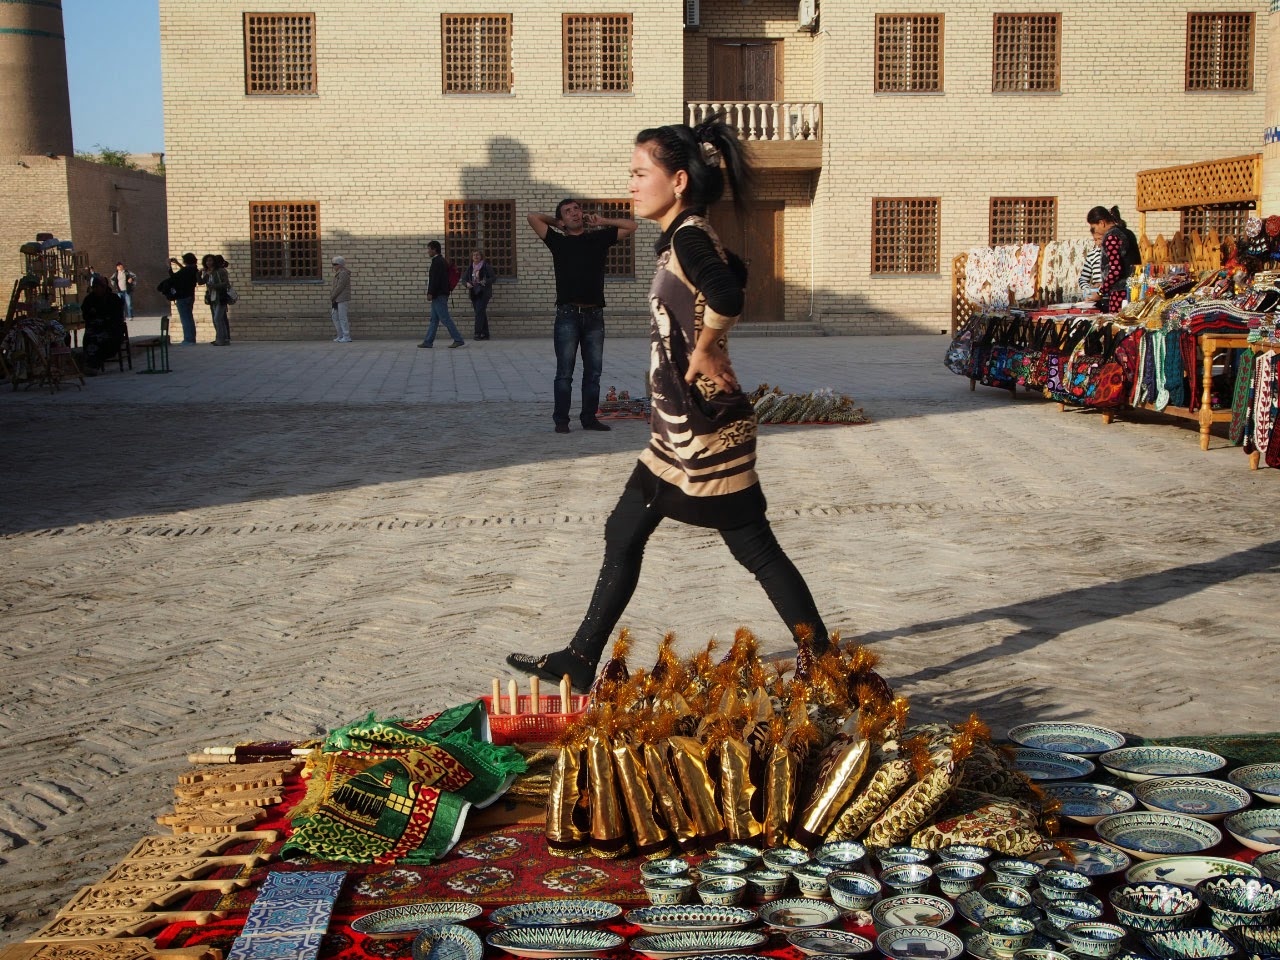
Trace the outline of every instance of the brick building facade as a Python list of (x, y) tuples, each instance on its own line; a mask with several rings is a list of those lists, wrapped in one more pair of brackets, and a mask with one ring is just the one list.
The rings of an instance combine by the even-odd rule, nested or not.
[[(1184, 0), (1153, 8), (1136, 0), (1076, 3), (933, 0), (909, 10), (846, 0), (742, 0), (531, 0), (474, 10), (409, 0), (380, 0), (359, 6), (328, 0), (283, 0), (259, 8), (240, 0), (207, 0), (196, 17), (181, 0), (160, 0), (170, 235), (177, 247), (226, 255), (242, 299), (233, 312), (239, 338), (328, 338), (327, 293), (331, 257), (344, 255), (354, 275), (353, 331), (360, 337), (413, 337), (422, 333), (427, 241), (438, 237), (459, 261), (478, 243), (501, 269), (491, 312), (496, 336), (547, 333), (554, 291), (550, 257), (524, 222), (529, 211), (549, 211), (565, 195), (597, 202), (608, 212), (626, 208), (629, 147), (639, 128), (701, 116), (727, 103), (763, 174), (756, 208), (744, 226), (713, 210), (727, 240), (752, 262), (749, 322), (817, 322), (831, 332), (925, 332), (947, 326), (952, 256), (997, 237), (1083, 237), (1086, 210), (1102, 202), (1132, 214), (1135, 174), (1143, 169), (1261, 151), (1265, 115), (1267, 4), (1260, 0)], [(644, 330), (654, 226), (646, 224), (613, 262), (606, 292), (612, 331)], [(1151, 236), (1177, 229), (1175, 213), (1150, 217)], [(465, 322), (469, 309), (460, 294), (453, 309)]]

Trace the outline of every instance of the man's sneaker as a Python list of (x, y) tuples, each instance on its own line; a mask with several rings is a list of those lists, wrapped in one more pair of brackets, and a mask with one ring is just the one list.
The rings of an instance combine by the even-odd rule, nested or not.
[(450, 349), (462, 347), (466, 347), (466, 343), (463, 341), (456, 341), (450, 344)]
[(596, 431), (607, 432), (611, 430), (610, 426), (598, 420), (582, 421), (582, 429), (586, 431)]
[(566, 434), (571, 432), (568, 423), (557, 423), (554, 428), (556, 433)]

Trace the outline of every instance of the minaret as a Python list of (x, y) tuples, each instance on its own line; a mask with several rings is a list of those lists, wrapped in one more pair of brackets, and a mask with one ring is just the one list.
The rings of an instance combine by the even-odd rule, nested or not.
[(3, 0), (0, 4), (0, 90), (8, 91), (0, 99), (0, 155), (73, 155), (73, 144), (62, 6), (61, 0)]

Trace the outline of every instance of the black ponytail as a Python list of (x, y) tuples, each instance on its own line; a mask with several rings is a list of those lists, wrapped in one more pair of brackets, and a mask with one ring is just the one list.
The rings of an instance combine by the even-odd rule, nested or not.
[(1094, 224), (1105, 222), (1115, 223), (1123, 229), (1127, 229), (1127, 225), (1120, 213), (1118, 206), (1112, 206), (1109, 210), (1103, 206), (1096, 206), (1090, 209), (1086, 217), (1087, 223)]
[(754, 173), (736, 131), (723, 121), (723, 114), (717, 114), (693, 127), (677, 124), (642, 130), (636, 137), (636, 144), (649, 146), (655, 162), (670, 174), (683, 170), (689, 176), (684, 198), (693, 207), (707, 207), (723, 198), (726, 178), (732, 191), (735, 209), (741, 216), (754, 193)]

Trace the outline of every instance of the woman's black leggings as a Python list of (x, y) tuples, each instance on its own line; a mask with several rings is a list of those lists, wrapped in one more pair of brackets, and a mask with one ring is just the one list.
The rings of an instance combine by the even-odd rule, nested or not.
[[(637, 587), (646, 543), (663, 518), (658, 512), (647, 507), (641, 490), (627, 487), (605, 525), (605, 555), (588, 611), (569, 646), (591, 664), (597, 664), (602, 652)], [(778, 543), (766, 518), (762, 516), (745, 526), (719, 531), (735, 559), (756, 577), (793, 636), (797, 625), (806, 624), (812, 629), (815, 646), (824, 647), (828, 636), (806, 582)]]

